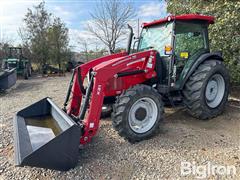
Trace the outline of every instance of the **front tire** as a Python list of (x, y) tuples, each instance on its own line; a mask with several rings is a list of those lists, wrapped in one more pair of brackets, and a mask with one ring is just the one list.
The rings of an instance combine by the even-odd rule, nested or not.
[(217, 60), (207, 60), (197, 68), (195, 72), (191, 75), (185, 86), (183, 90), (184, 102), (189, 113), (191, 116), (201, 119), (209, 119), (217, 116), (222, 113), (228, 98), (229, 88), (229, 75), (227, 70), (222, 62)]
[(147, 139), (153, 136), (157, 131), (159, 127), (160, 123), (163, 118), (164, 109), (160, 94), (153, 88), (149, 86), (145, 85), (138, 85), (134, 87), (127, 90), (119, 96), (114, 106), (112, 115), (113, 127), (117, 131), (119, 135), (123, 137), (132, 143)]

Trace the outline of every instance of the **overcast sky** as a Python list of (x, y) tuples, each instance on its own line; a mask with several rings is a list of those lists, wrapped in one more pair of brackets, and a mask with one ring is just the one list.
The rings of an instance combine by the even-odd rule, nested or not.
[[(72, 45), (75, 50), (79, 49), (77, 44), (76, 35), (81, 37), (85, 37), (87, 33), (84, 29), (86, 22), (92, 20), (88, 12), (92, 12), (94, 7), (96, 3), (96, 0), (45, 0), (47, 10), (55, 16), (60, 17), (66, 24), (69, 29), (70, 39), (70, 45)], [(22, 21), (26, 13), (28, 8), (31, 8), (35, 5), (39, 4), (42, 0), (0, 0), (0, 40), (5, 39), (11, 39), (15, 45), (21, 43), (20, 39), (18, 35), (18, 30), (22, 25)], [(166, 16), (166, 5), (165, 1), (161, 0), (132, 0), (133, 3), (137, 11), (137, 16), (135, 22), (139, 18), (141, 22), (144, 21), (150, 21), (161, 18)]]

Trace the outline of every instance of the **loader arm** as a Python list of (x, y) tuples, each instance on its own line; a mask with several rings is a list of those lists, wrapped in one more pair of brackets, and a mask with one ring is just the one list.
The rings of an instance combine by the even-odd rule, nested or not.
[[(83, 84), (85, 78), (90, 69), (101, 63), (108, 61), (115, 58), (119, 58), (125, 56), (126, 56), (126, 52), (121, 52), (123, 53), (114, 54), (106, 56), (90, 61), (75, 68), (73, 72), (73, 76), (69, 86), (68, 92), (65, 100), (64, 107), (64, 108), (68, 115), (78, 116), (79, 115), (79, 111), (82, 99), (82, 96), (85, 95), (85, 90)], [(70, 108), (69, 106), (68, 111), (66, 108), (70, 99), (70, 96), (72, 92), (72, 98), (70, 104)]]
[[(115, 90), (115, 95), (117, 95), (128, 88), (137, 84), (142, 83), (152, 78), (156, 77), (155, 67), (156, 55), (156, 51), (150, 50), (140, 53), (134, 54), (120, 58), (116, 58), (108, 62), (100, 63), (97, 65), (92, 67), (92, 79), (88, 87), (84, 102), (82, 104), (80, 109), (80, 106), (83, 95), (81, 91), (80, 85), (78, 79), (78, 73), (75, 73), (74, 83), (73, 88), (73, 96), (69, 112), (74, 112), (75, 116), (80, 114), (81, 118), (78, 119), (83, 126), (83, 134), (80, 140), (80, 144), (84, 144), (90, 141), (92, 137), (96, 134), (99, 127), (99, 122), (104, 98), (107, 94), (112, 93), (113, 89), (108, 88), (107, 84), (111, 83), (112, 86), (119, 83), (123, 86), (117, 86)], [(81, 70), (85, 67), (80, 65), (77, 69), (84, 73), (82, 77), (87, 74), (87, 70)], [(86, 118), (84, 112), (86, 107), (88, 108)], [(86, 99), (90, 99), (89, 102)], [(82, 116), (85, 117), (83, 120)], [(87, 93), (92, 92), (89, 94)], [(90, 68), (87, 69), (90, 70)], [(131, 76), (131, 78), (128, 77)], [(131, 81), (128, 80), (131, 79)]]

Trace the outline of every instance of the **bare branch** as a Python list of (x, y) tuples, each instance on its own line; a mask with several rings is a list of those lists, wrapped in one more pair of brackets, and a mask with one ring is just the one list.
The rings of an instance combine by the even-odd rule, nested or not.
[(114, 52), (116, 45), (120, 40), (119, 39), (123, 36), (125, 27), (128, 21), (130, 21), (134, 16), (135, 18), (135, 11), (132, 4), (131, 3), (127, 3), (123, 1), (113, 0), (103, 0), (99, 1), (94, 9), (94, 12), (90, 13), (92, 20), (87, 26), (88, 31), (92, 34), (98, 39), (105, 45), (109, 48), (109, 52)]

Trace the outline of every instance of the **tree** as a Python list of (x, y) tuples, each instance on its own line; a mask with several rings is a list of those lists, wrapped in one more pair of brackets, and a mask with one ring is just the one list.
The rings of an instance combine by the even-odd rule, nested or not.
[(23, 53), (24, 57), (32, 62), (34, 60), (33, 55), (31, 51), (31, 47), (29, 43), (30, 43), (27, 36), (27, 33), (24, 32), (23, 29), (19, 29), (18, 33), (20, 37), (22, 40), (22, 44), (20, 45), (22, 48)]
[(30, 47), (31, 51), (33, 55), (33, 59), (40, 65), (40, 68), (44, 65), (46, 64), (48, 58), (49, 48), (48, 40), (47, 38), (48, 30), (50, 26), (50, 20), (51, 14), (47, 12), (45, 8), (45, 4), (46, 3), (42, 2), (38, 5), (36, 7), (35, 5), (33, 10), (29, 9), (23, 21), (24, 21), (24, 27), (20, 31), (25, 33), (21, 36), (24, 37), (25, 41)]
[(0, 42), (0, 66), (1, 68), (1, 63), (2, 59), (7, 58), (9, 53), (9, 47), (12, 46), (12, 41), (13, 43), (12, 38), (11, 40), (8, 36), (7, 38), (5, 35), (1, 37)]
[(67, 29), (65, 25), (63, 22), (62, 23), (60, 18), (55, 18), (53, 22), (53, 23), (48, 30), (48, 40), (50, 49), (49, 50), (49, 56), (53, 64), (57, 64), (59, 68), (60, 69), (61, 69), (63, 64), (67, 61), (68, 58), (67, 57), (69, 53), (68, 44), (69, 44), (68, 31), (68, 27)]
[(33, 10), (29, 9), (24, 19), (24, 26), (20, 29), (19, 33), (21, 38), (23, 42), (23, 46), (28, 53), (28, 57), (34, 60), (38, 64), (40, 69), (47, 64), (58, 65), (59, 69), (62, 69), (64, 64), (72, 55), (69, 48), (69, 42), (68, 29), (64, 23), (62, 22), (60, 18), (55, 17), (53, 18), (52, 14), (47, 12), (45, 8), (45, 3), (41, 2), (38, 6), (34, 6)]
[(125, 1), (111, 0), (103, 0), (98, 2), (93, 12), (89, 14), (92, 16), (92, 20), (88, 25), (88, 31), (90, 32), (105, 45), (108, 47), (109, 53), (113, 53), (115, 50), (117, 44), (121, 39), (125, 32), (124, 30), (128, 21), (129, 21), (135, 16), (135, 12), (133, 7), (132, 4), (124, 2)]
[(79, 46), (80, 44), (80, 48), (81, 48), (83, 53), (85, 57), (85, 60), (86, 62), (89, 61), (89, 48), (90, 50), (89, 46), (92, 44), (90, 39), (88, 38), (84, 39), (86, 38), (80, 38), (78, 41)]
[(8, 54), (8, 50), (10, 46), (10, 44), (3, 42), (1, 43), (0, 41), (0, 61), (5, 58), (7, 58)]
[(201, 1), (187, 0), (189, 1), (183, 0), (167, 0), (167, 5), (168, 3), (167, 9), (170, 13), (175, 15), (179, 14), (192, 13), (199, 13), (207, 15), (212, 15), (216, 18), (214, 24), (209, 27), (209, 32), (211, 47), (212, 51), (219, 50), (223, 52), (224, 59), (229, 69), (231, 76), (232, 83), (240, 84), (240, 44), (239, 46), (240, 38), (240, 31), (239, 33), (240, 25), (239, 21), (240, 17), (240, 1), (222, 0), (207, 0)]

